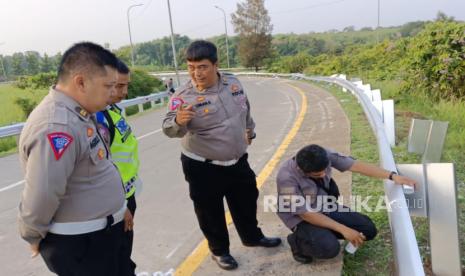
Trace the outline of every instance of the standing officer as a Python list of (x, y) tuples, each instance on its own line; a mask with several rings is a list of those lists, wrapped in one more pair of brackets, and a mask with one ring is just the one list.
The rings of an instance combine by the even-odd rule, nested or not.
[[(407, 177), (398, 175), (394, 172), (390, 172), (371, 164), (365, 163), (329, 150), (314, 144), (300, 149), (295, 157), (285, 162), (281, 166), (277, 176), (277, 188), (279, 197), (278, 202), (290, 201), (279, 208), (278, 215), (284, 223), (293, 233), (287, 237), (294, 259), (300, 263), (312, 263), (313, 258), (326, 259), (332, 258), (338, 255), (340, 251), (340, 244), (338, 239), (345, 239), (357, 247), (362, 245), (364, 241), (371, 240), (377, 235), (377, 229), (369, 217), (349, 209), (341, 210), (333, 210), (325, 209), (328, 197), (332, 197), (331, 202), (336, 202), (339, 195), (337, 184), (331, 178), (333, 168), (343, 172), (348, 170), (372, 177), (391, 180), (398, 184), (415, 185), (415, 181)], [(297, 201), (304, 202), (306, 204), (296, 204)]]
[(117, 59), (112, 53), (93, 43), (85, 42), (76, 44), (65, 52), (58, 69), (58, 82), (30, 115), (21, 134), (19, 144), (19, 155), (25, 174), (25, 184), (19, 208), (19, 227), (21, 236), (29, 243), (34, 256), (40, 253), (50, 271), (60, 275), (130, 275), (121, 269), (127, 261), (120, 253), (124, 237), (122, 220), (126, 209), (121, 178), (116, 168), (109, 159), (109, 151), (96, 127), (96, 121), (92, 114), (105, 108), (109, 102), (110, 94), (113, 93), (117, 78)]
[(133, 276), (135, 273), (136, 264), (130, 259), (132, 250), (133, 240), (133, 218), (135, 214), (136, 206), (136, 201), (135, 196), (136, 190), (140, 191), (142, 187), (142, 183), (138, 175), (139, 166), (138, 149), (138, 142), (131, 128), (122, 114), (122, 110), (116, 104), (125, 99), (128, 93), (128, 87), (130, 80), (130, 73), (129, 69), (123, 62), (119, 60), (117, 69), (118, 75), (116, 86), (116, 92), (110, 98), (110, 106), (106, 109), (97, 113), (96, 116), (98, 124), (104, 128), (100, 131), (105, 133), (104, 138), (111, 152), (112, 160), (117, 167), (121, 176), (126, 195), (127, 204), (127, 208), (124, 219), (124, 230), (126, 234), (126, 239), (123, 247), (124, 253), (129, 260), (130, 267), (127, 267)]
[(187, 49), (187, 64), (191, 80), (177, 90), (170, 100), (169, 110), (163, 122), (163, 132), (170, 137), (183, 137), (181, 159), (185, 178), (189, 185), (190, 195), (200, 227), (208, 242), (212, 257), (221, 268), (228, 270), (237, 268), (238, 264), (230, 254), (228, 232), (224, 212), (223, 198), (226, 198), (233, 220), (242, 242), (246, 246), (276, 247), (282, 242), (279, 238), (266, 238), (258, 226), (256, 215), (258, 192), (255, 175), (248, 163), (246, 150), (255, 136), (254, 129), (255, 125), (250, 115), (250, 106), (241, 84), (235, 77), (218, 74), (217, 51), (215, 44), (205, 41), (195, 41)]

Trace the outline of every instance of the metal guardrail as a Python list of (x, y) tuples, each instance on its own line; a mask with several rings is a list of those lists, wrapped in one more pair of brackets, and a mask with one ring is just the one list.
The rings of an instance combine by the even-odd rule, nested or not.
[[(159, 92), (155, 93), (145, 96), (141, 96), (136, 98), (125, 100), (117, 105), (124, 109), (131, 106), (139, 105), (139, 110), (142, 110), (142, 104), (149, 102), (154, 102), (160, 100), (169, 96), (167, 92)], [(25, 123), (19, 123), (16, 124), (0, 127), (0, 138), (4, 138), (6, 137), (19, 135)]]
[(1, 138), (18, 135), (21, 131), (24, 125), (24, 123), (19, 123), (17, 124), (7, 126), (1, 127), (0, 128), (0, 138)]
[[(392, 211), (388, 213), (392, 237), (396, 269), (398, 275), (425, 275), (422, 262), (408, 208), (402, 187), (393, 183), (394, 182), (385, 179), (384, 184), (385, 193), (388, 202), (387, 203)], [(313, 81), (334, 83), (353, 92), (358, 98), (364, 110), (370, 124), (377, 137), (380, 156), (381, 158), (381, 166), (387, 170), (392, 171), (397, 171), (391, 148), (379, 115), (369, 99), (363, 91), (351, 82), (338, 77), (307, 77), (303, 75), (298, 75), (299, 78)]]

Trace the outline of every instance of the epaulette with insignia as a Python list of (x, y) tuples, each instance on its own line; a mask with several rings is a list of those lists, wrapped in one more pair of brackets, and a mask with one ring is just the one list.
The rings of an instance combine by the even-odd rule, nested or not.
[(81, 107), (77, 106), (76, 105), (75, 110), (80, 116), (81, 116), (87, 119), (89, 115), (89, 112), (88, 112)]

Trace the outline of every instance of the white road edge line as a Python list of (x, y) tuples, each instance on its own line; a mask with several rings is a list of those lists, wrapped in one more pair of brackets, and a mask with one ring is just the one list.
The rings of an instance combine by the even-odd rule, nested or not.
[[(18, 186), (24, 184), (25, 182), (25, 180), (22, 180), (15, 183), (9, 185), (5, 187), (0, 189), (0, 192), (3, 192)], [(138, 140), (140, 140), (147, 137), (157, 133), (161, 131), (163, 129), (160, 129), (153, 131), (146, 134), (142, 135), (138, 137), (135, 138)]]
[(158, 129), (154, 131), (148, 133), (140, 136), (135, 138), (138, 140), (140, 140), (149, 136), (157, 133), (161, 131), (162, 131), (161, 127), (160, 129)]
[(21, 181), (15, 183), (7, 186), (1, 189), (0, 188), (0, 192), (4, 192), (5, 191), (13, 188), (17, 186), (21, 185), (25, 183), (25, 180), (21, 180)]

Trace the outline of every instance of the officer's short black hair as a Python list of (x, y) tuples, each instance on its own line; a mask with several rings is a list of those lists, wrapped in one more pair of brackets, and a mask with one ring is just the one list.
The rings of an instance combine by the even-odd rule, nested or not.
[(202, 40), (198, 40), (193, 42), (189, 45), (189, 46), (186, 52), (186, 56), (188, 61), (200, 61), (204, 59), (208, 59), (210, 61), (214, 64), (218, 61), (217, 54), (217, 50), (216, 46), (212, 43), (208, 41)]
[(310, 145), (306, 146), (300, 150), (298, 152), (295, 159), (298, 167), (305, 173), (317, 172), (321, 172), (327, 168), (329, 164), (329, 160), (327, 152), (324, 148), (320, 146), (315, 144)]
[(126, 64), (124, 62), (119, 59), (118, 58), (118, 62), (117, 69), (118, 73), (123, 74), (129, 74), (130, 70)]
[(88, 74), (105, 73), (104, 67), (107, 66), (117, 69), (118, 67), (118, 59), (113, 53), (99, 45), (91, 42), (81, 42), (75, 44), (64, 53), (58, 68), (58, 80), (65, 80), (74, 72), (78, 72), (80, 71)]

